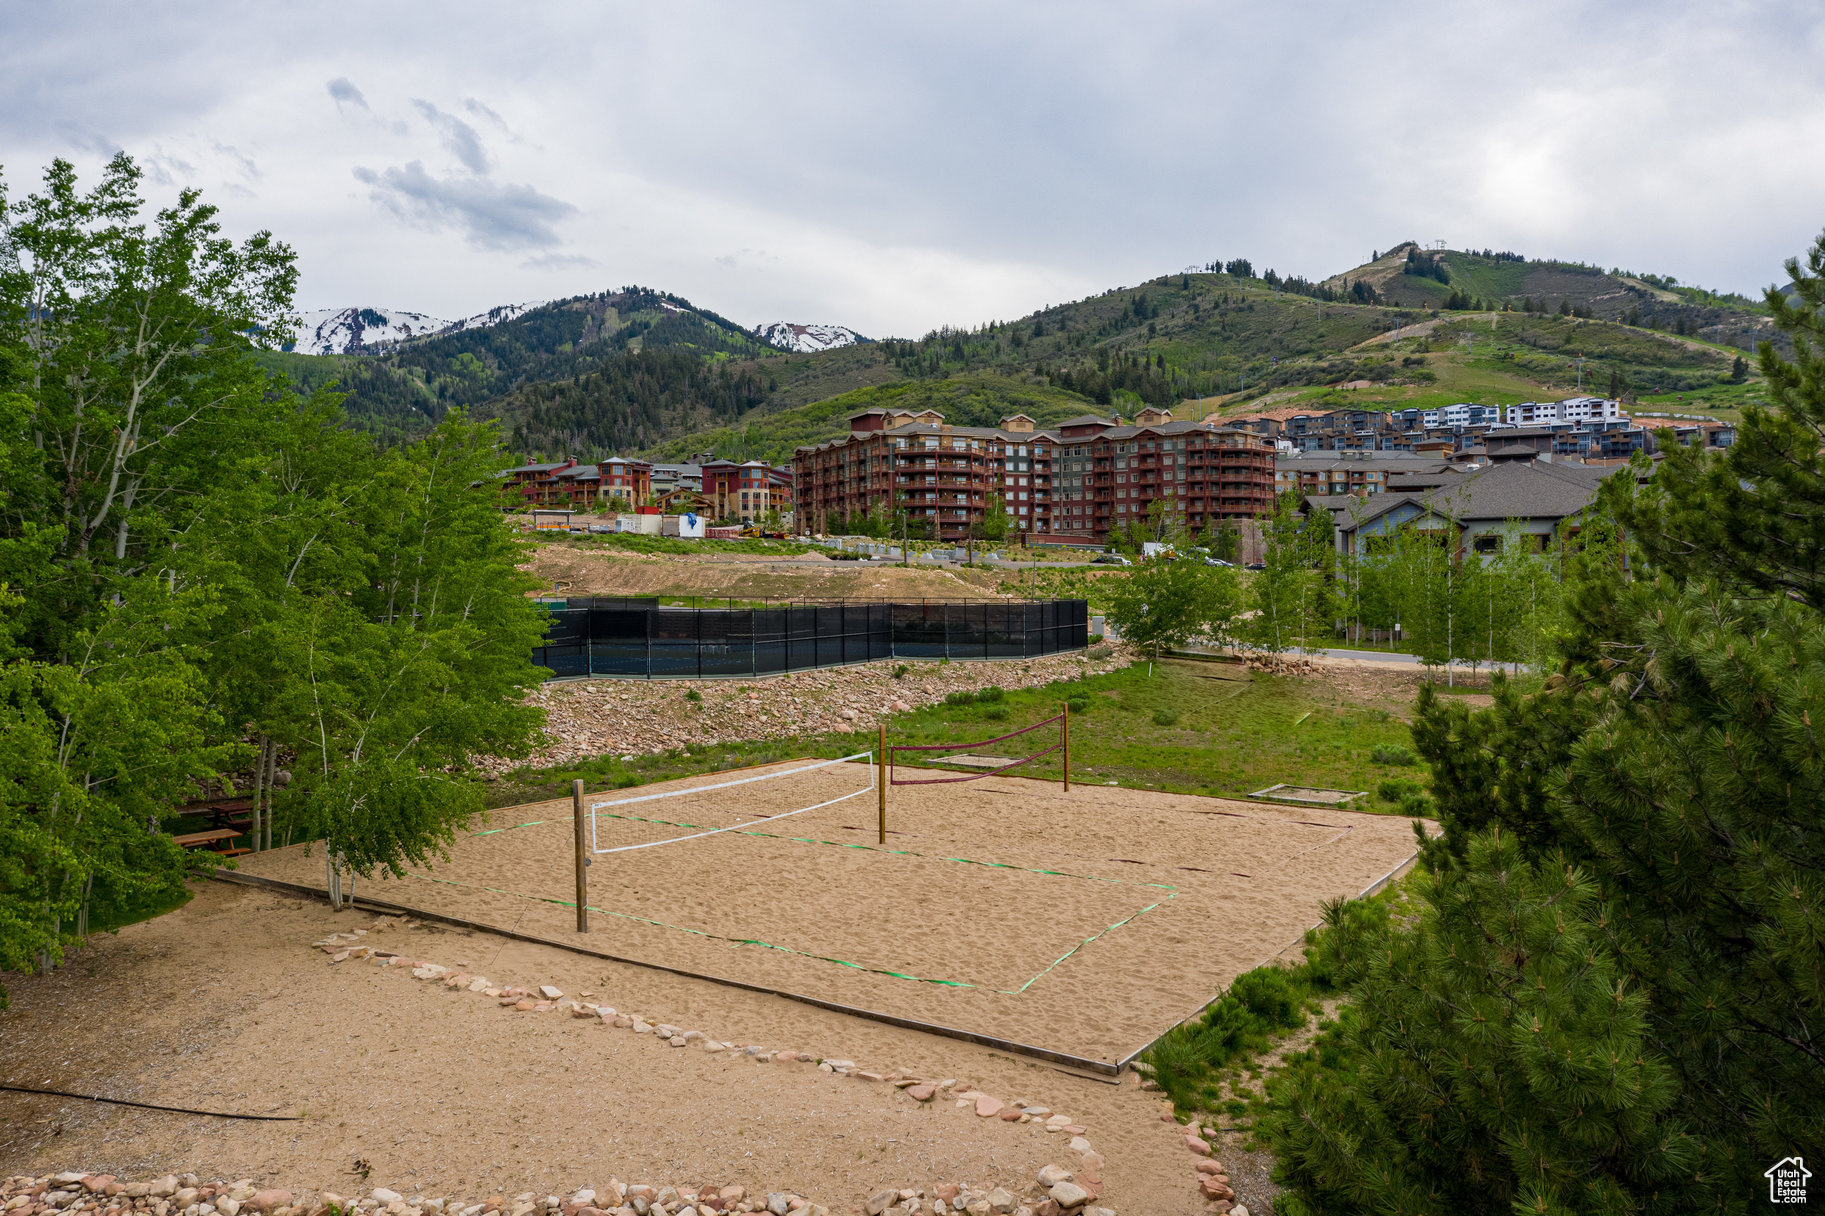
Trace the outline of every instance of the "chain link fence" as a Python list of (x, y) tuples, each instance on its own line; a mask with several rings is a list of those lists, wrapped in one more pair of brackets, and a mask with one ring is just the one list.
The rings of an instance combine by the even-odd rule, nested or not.
[(1083, 649), (1088, 645), (1089, 617), (1086, 600), (1008, 601), (860, 601), (804, 602), (717, 608), (663, 606), (658, 599), (620, 598), (573, 599), (546, 602), (551, 618), (546, 644), (534, 650), (533, 661), (557, 677), (696, 678), (757, 676), (890, 659), (1019, 659)]

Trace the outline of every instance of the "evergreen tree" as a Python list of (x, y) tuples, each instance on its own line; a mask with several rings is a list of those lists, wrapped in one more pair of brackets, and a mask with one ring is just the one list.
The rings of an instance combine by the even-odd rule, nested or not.
[(1790, 262), (1795, 300), (1769, 292), (1770, 314), (1795, 343), (1792, 363), (1760, 351), (1776, 410), (1747, 409), (1737, 445), (1724, 453), (1671, 450), (1645, 489), (1629, 476), (1609, 478), (1568, 555), (1558, 670), (1534, 696), (1498, 680), (1493, 708), (1474, 712), (1422, 692), (1414, 739), (1430, 763), (1441, 835), (1423, 845), (1412, 916), (1381, 929), (1350, 929), (1337, 910), (1354, 1004), (1332, 1039), (1337, 1068), (1305, 1061), (1274, 1087), (1275, 1108), (1264, 1126), (1291, 1191), (1275, 1202), (1277, 1212), (1660, 1213), (1760, 1211), (1764, 1169), (1787, 1156), (1825, 1154), (1825, 754), (1816, 725), (1825, 709), (1825, 589), (1817, 563), (1825, 540), (1825, 466), (1817, 438), (1825, 424), (1825, 237), (1802, 266)]

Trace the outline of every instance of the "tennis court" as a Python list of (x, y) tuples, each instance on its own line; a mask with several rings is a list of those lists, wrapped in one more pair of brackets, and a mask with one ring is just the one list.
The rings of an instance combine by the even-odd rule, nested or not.
[[(595, 855), (588, 872), (590, 932), (575, 932), (573, 813), (568, 799), (500, 810), (455, 843), (450, 858), (395, 879), (360, 880), (357, 895), (654, 963), (1111, 1062), (1124, 1058), (1209, 1000), (1235, 975), (1277, 954), (1317, 919), (1323, 899), (1359, 893), (1413, 854), (1412, 826), (1405, 819), (1074, 784), (1067, 794), (1055, 783), (997, 774), (964, 783), (895, 785), (889, 797), (886, 845), (878, 843), (876, 769), (864, 758), (838, 763), (796, 762), (591, 795)], [(243, 858), (243, 873), (323, 889), (323, 858), (297, 847)]]

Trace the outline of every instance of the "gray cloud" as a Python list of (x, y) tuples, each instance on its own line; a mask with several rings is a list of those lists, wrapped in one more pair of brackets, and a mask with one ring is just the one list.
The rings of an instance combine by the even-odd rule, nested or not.
[(446, 149), (474, 174), (485, 175), (490, 171), (490, 160), (475, 129), (457, 117), (439, 109), (436, 105), (421, 99), (414, 99), (413, 105), (439, 132)]
[(497, 125), (505, 129), (507, 124), (498, 113), (477, 98), (469, 97), (463, 100), (463, 107), (472, 113), (477, 114), (490, 120)]
[(369, 106), (361, 90), (346, 77), (340, 77), (328, 82), (327, 89), (330, 95), (339, 105), (346, 104), (352, 105), (368, 111)]
[(476, 247), (487, 250), (514, 250), (557, 246), (562, 239), (552, 225), (576, 213), (577, 207), (523, 184), (499, 183), (480, 177), (434, 177), (417, 160), (404, 166), (375, 171), (361, 166), (352, 170), (356, 179), (370, 187), (370, 197), (402, 218), (428, 229), (457, 229)]
[(525, 258), (521, 264), (522, 268), (545, 271), (557, 271), (595, 268), (602, 264), (596, 259), (582, 254), (544, 253)]
[[(1653, 5), (1544, 0), (1523, 6), (1420, 0), (1380, 8), (1346, 0), (1265, 6), (1256, 0), (1010, 0), (859, 6), (832, 22), (819, 0), (739, 7), (697, 0), (650, 6), (448, 0), (437, 23), (399, 6), (364, 9), (359, 37), (326, 5), (279, 24), (224, 0), (170, 7), (103, 0), (96, 6), (13, 5), (0, 38), (0, 150), (15, 177), (68, 155), (88, 174), (117, 146), (159, 159), (158, 203), (178, 184), (253, 191), (224, 212), (230, 226), (271, 228), (298, 247), (307, 307), (372, 300), (460, 316), (505, 300), (597, 289), (609, 273), (561, 259), (594, 258), (618, 281), (651, 282), (749, 320), (821, 315), (882, 335), (1001, 317), (1222, 256), (1309, 276), (1332, 274), (1403, 238), (1428, 239), (1675, 274), (1683, 281), (1747, 291), (1769, 281), (1825, 224), (1825, 159), (1803, 153), (1825, 140), (1825, 6), (1814, 0), (1669, 0)], [(257, 180), (212, 149), (217, 141), (258, 163)], [(402, 241), (395, 213), (435, 236)], [(475, 257), (472, 247), (514, 249), (515, 256)]]
[(250, 180), (256, 180), (264, 176), (253, 159), (232, 145), (216, 142), (213, 146), (215, 153), (237, 166), (242, 175)]
[(194, 164), (177, 155), (157, 150), (137, 158), (149, 181), (168, 188), (174, 188), (194, 179), (197, 171)]

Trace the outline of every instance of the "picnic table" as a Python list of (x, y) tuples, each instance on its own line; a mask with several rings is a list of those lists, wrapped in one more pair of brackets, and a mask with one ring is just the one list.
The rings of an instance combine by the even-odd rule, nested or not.
[(226, 856), (234, 856), (251, 851), (245, 848), (233, 847), (219, 847), (224, 842), (237, 838), (242, 833), (230, 828), (220, 828), (203, 831), (176, 835), (172, 838), (181, 848), (189, 849), (210, 846), (214, 852)]
[(244, 827), (250, 822), (253, 802), (250, 796), (236, 795), (226, 797), (194, 801), (175, 808), (182, 815), (206, 817), (217, 829), (229, 826)]

